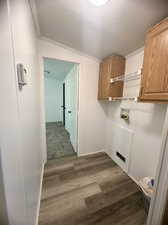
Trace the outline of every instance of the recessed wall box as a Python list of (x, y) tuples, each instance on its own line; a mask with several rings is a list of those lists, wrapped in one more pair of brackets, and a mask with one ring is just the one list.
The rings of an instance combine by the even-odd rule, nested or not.
[(129, 114), (130, 110), (129, 109), (121, 108), (120, 117), (121, 118), (127, 121), (129, 121)]

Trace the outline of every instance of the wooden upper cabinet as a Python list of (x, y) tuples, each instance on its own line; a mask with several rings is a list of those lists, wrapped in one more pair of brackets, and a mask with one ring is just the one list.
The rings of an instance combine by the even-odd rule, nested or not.
[(99, 82), (98, 99), (101, 100), (108, 100), (110, 96), (111, 97), (122, 97), (123, 93), (123, 81), (119, 81), (114, 83), (110, 83), (110, 79), (121, 75), (124, 75), (125, 69), (125, 58), (121, 56), (115, 55), (116, 56), (111, 56), (106, 58), (101, 62), (100, 67)]
[(142, 73), (141, 89), (140, 94), (140, 101), (159, 101), (164, 102), (168, 101), (168, 18), (166, 18), (150, 30), (147, 35), (145, 46), (144, 61)]

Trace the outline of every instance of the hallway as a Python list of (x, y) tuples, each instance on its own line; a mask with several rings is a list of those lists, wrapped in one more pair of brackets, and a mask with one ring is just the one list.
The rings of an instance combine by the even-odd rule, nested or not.
[(104, 153), (98, 153), (87, 156), (79, 157), (80, 158), (73, 157), (67, 158), (63, 161), (52, 161), (48, 162), (45, 168), (42, 193), (41, 206), (40, 212), (39, 225), (116, 225), (141, 225), (145, 224), (146, 217), (141, 200), (141, 194), (135, 183)]
[(50, 160), (56, 159), (69, 156), (75, 156), (76, 154), (70, 141), (70, 137), (68, 132), (67, 132), (65, 128), (61, 122), (49, 122), (51, 123), (46, 123), (46, 130), (47, 148), (47, 159)]

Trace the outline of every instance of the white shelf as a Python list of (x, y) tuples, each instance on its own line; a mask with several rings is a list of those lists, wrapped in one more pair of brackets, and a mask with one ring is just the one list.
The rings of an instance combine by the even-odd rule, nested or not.
[(113, 83), (121, 81), (128, 82), (128, 81), (137, 80), (141, 78), (141, 71), (143, 70), (139, 69), (138, 71), (128, 74), (115, 77), (116, 78), (111, 78), (110, 81), (110, 83)]
[(109, 97), (108, 100), (111, 101), (123, 101), (124, 100), (129, 101), (133, 101), (137, 102), (138, 100), (138, 98), (136, 97)]
[[(141, 77), (142, 69), (139, 69), (138, 71), (124, 75), (118, 76), (114, 78), (112, 78), (110, 79), (110, 83), (113, 83), (121, 81), (127, 82), (135, 80), (141, 79)], [(110, 97), (109, 96), (108, 101), (132, 101), (136, 102), (138, 101), (138, 97), (126, 97), (122, 96), (124, 97)]]
[(112, 78), (110, 79), (110, 83), (114, 83), (119, 81), (123, 81), (124, 79), (124, 75), (120, 75), (122, 76), (118, 76), (114, 78)]

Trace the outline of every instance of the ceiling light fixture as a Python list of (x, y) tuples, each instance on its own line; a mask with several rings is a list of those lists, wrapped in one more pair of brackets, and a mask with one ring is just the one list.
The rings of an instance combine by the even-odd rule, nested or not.
[(97, 6), (101, 6), (107, 3), (109, 0), (89, 0), (91, 3)]

